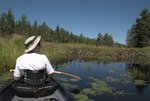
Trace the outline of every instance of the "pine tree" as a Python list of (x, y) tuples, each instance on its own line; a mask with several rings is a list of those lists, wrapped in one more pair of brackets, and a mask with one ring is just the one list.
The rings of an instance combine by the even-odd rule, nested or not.
[(12, 12), (10, 8), (7, 13), (2, 13), (1, 17), (0, 18), (0, 26), (1, 36), (4, 37), (11, 36), (15, 31), (15, 20)]
[(97, 45), (103, 45), (103, 35), (100, 33), (99, 32), (97, 39)]
[(106, 32), (103, 36), (101, 33), (99, 33), (97, 39), (97, 45), (111, 46), (114, 46), (114, 41), (112, 37), (112, 36), (107, 33)]
[(145, 47), (150, 46), (150, 14), (148, 10), (146, 9), (145, 9), (141, 12), (140, 16), (141, 17), (136, 20), (136, 25), (135, 23), (129, 31), (128, 30), (127, 39), (127, 44), (128, 46), (139, 47)]
[(24, 15), (22, 15), (19, 21), (19, 26), (18, 26), (20, 30), (19, 32), (21, 32), (18, 34), (27, 35), (28, 36), (30, 32), (29, 30), (30, 26), (29, 28), (29, 22), (27, 21), (27, 17)]
[(35, 21), (34, 22), (32, 27), (31, 25), (31, 31), (30, 36), (35, 35), (35, 36), (39, 34), (39, 32), (37, 20)]
[(50, 41), (50, 36), (51, 38), (50, 34), (52, 31), (47, 25), (44, 21), (40, 27), (39, 25), (39, 36), (40, 34), (45, 41)]
[(7, 14), (6, 21), (8, 34), (9, 35), (13, 34), (15, 31), (15, 20), (12, 12), (11, 9), (9, 9)]
[(2, 13), (0, 21), (1, 36), (3, 36), (1, 37), (7, 36), (7, 28), (6, 17), (7, 17), (6, 13)]
[(138, 40), (136, 36), (137, 36), (137, 33), (135, 31), (135, 27), (137, 26), (133, 25), (130, 30), (128, 30), (126, 41), (127, 46), (130, 47), (136, 47), (137, 43)]

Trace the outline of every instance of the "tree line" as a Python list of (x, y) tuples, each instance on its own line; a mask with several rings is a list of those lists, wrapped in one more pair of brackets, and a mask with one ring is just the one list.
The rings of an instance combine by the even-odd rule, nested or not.
[(112, 36), (107, 33), (103, 34), (99, 33), (97, 39), (97, 43), (98, 45), (109, 46), (113, 46), (114, 45), (114, 41), (112, 37)]
[(144, 9), (140, 14), (140, 17), (136, 19), (135, 25), (134, 23), (131, 28), (128, 30), (126, 42), (128, 47), (140, 47), (138, 48), (146, 47), (150, 46), (150, 11), (149, 13), (148, 9)]
[(62, 28), (58, 25), (57, 25), (55, 30), (54, 30), (47, 25), (46, 22), (43, 22), (40, 26), (37, 21), (36, 19), (33, 23), (32, 25), (24, 13), (20, 18), (19, 20), (15, 20), (13, 13), (11, 9), (10, 9), (5, 13), (4, 11), (1, 15), (0, 13), (0, 37), (10, 37), (15, 34), (19, 35), (23, 35), (29, 37), (27, 36), (37, 35), (41, 35), (44, 41), (50, 42), (67, 43), (83, 43), (96, 45), (113, 46), (121, 46), (123, 45), (116, 42), (117, 43), (115, 43), (112, 36), (111, 35), (107, 33), (103, 34), (99, 33), (96, 39), (92, 39), (88, 37), (85, 37), (82, 33), (79, 35), (77, 35), (72, 32), (70, 32)]

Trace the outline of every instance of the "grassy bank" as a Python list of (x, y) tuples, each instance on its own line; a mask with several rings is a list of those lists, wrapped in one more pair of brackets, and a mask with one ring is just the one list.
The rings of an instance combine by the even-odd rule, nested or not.
[(14, 37), (11, 39), (0, 39), (0, 50), (1, 48), (0, 53), (0, 69), (1, 71), (5, 71), (9, 69), (9, 68), (13, 68), (15, 64), (14, 64), (17, 57), (21, 54), (22, 54), (24, 49), (23, 48), (22, 44), (23, 42), (22, 37)]
[[(118, 53), (117, 52), (121, 50), (135, 50), (138, 52), (143, 54), (143, 57), (141, 57), (141, 59), (146, 57), (146, 60), (150, 60), (150, 47), (140, 49), (132, 48), (134, 49), (127, 48), (109, 47), (103, 46), (99, 46), (83, 44), (76, 44), (72, 43), (66, 44), (60, 43), (56, 43), (42, 42), (42, 46), (41, 53), (45, 54), (49, 58), (52, 63), (57, 59), (64, 58), (72, 57), (81, 58), (94, 58), (96, 59), (108, 61), (108, 60), (112, 61), (113, 60), (117, 60), (117, 57), (116, 57)], [(25, 50), (24, 43), (25, 37), (21, 36), (15, 36), (14, 38), (8, 39), (0, 38), (0, 71), (7, 71), (11, 68), (14, 68), (15, 66), (15, 62), (17, 57), (24, 53), (24, 48)]]

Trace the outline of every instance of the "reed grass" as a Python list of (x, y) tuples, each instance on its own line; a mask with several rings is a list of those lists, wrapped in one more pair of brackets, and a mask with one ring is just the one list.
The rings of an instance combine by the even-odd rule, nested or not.
[[(42, 40), (42, 44), (41, 53), (46, 55), (49, 59), (51, 62), (51, 60), (54, 61), (57, 59), (62, 58), (67, 58), (67, 52), (69, 52), (69, 50), (74, 49), (84, 50), (92, 52), (98, 52), (102, 53), (98, 57), (97, 59), (103, 60), (107, 60), (105, 61), (116, 59), (116, 55), (118, 51), (118, 50), (123, 49), (131, 49), (129, 48), (121, 48), (115, 47), (99, 46), (86, 44), (76, 43), (57, 43), (43, 42)], [(25, 37), (23, 36), (14, 36), (10, 38), (0, 38), (0, 71), (6, 71), (10, 69), (10, 68), (14, 68), (17, 57), (23, 54), (25, 49), (24, 46)], [(145, 47), (147, 48), (137, 49), (135, 47), (135, 50), (139, 50), (137, 51), (141, 52), (149, 58), (149, 59), (146, 60), (150, 60), (150, 47)]]
[(10, 69), (10, 68), (14, 68), (15, 66), (16, 58), (23, 53), (24, 47), (22, 46), (23, 42), (22, 38), (18, 38), (14, 37), (15, 38), (7, 39), (3, 39), (3, 41), (0, 45), (0, 71), (6, 71)]

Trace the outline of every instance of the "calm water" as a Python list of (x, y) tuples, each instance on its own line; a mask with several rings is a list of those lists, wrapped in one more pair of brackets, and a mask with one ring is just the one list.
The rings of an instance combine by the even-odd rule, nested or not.
[(56, 75), (65, 87), (69, 89), (77, 89), (81, 90), (79, 94), (74, 95), (82, 101), (86, 100), (93, 101), (150, 101), (150, 83), (149, 85), (150, 79), (150, 65), (140, 64), (131, 64), (123, 62), (114, 62), (106, 63), (95, 61), (94, 61), (72, 60), (74, 61), (68, 61), (68, 62), (61, 65), (56, 66), (56, 70), (71, 73), (79, 76), (83, 79), (77, 81), (67, 76), (61, 75)]

